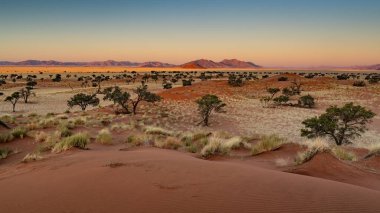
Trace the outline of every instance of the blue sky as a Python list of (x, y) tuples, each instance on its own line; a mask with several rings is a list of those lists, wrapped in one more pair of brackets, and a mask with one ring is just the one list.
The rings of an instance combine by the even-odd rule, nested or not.
[(380, 1), (372, 0), (232, 0), (197, 0), (191, 1), (175, 0), (116, 0), (112, 1), (100, 0), (85, 1), (81, 0), (52, 0), (48, 1), (38, 0), (0, 0), (0, 45), (0, 60), (49, 59), (72, 61), (86, 61), (111, 59), (140, 61), (157, 60), (173, 63), (180, 63), (199, 58), (218, 60), (225, 58), (238, 58), (266, 65), (280, 66), (331, 65), (348, 65), (380, 63)]

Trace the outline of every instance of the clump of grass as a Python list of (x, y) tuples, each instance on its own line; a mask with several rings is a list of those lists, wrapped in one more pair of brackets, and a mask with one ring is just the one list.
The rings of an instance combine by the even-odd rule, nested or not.
[(336, 147), (332, 149), (332, 154), (337, 158), (341, 160), (350, 161), (356, 161), (357, 159), (356, 155), (355, 154), (344, 149), (340, 147)]
[(22, 160), (23, 163), (26, 163), (34, 161), (42, 160), (43, 158), (39, 152), (35, 152), (37, 153), (28, 153)]
[(73, 134), (71, 130), (67, 128), (62, 128), (60, 129), (61, 137), (68, 137), (72, 135)]
[(84, 133), (78, 133), (73, 135), (62, 139), (59, 143), (55, 144), (52, 150), (52, 152), (57, 153), (68, 150), (74, 147), (82, 149), (85, 149), (87, 144), (89, 143), (89, 138), (88, 134)]
[[(55, 145), (60, 141), (61, 136), (61, 132), (57, 131), (56, 132), (49, 134), (49, 135), (43, 132), (40, 132), (38, 137), (36, 133), (37, 138), (35, 138), (36, 141), (40, 143), (37, 148), (38, 152), (43, 152), (52, 150)], [(36, 139), (39, 137), (39, 140)]]
[(309, 161), (318, 153), (318, 150), (316, 149), (307, 149), (306, 151), (298, 153), (295, 159), (295, 161), (296, 165), (300, 165)]
[(1, 120), (6, 123), (9, 123), (14, 124), (16, 122), (16, 118), (14, 116), (8, 115), (4, 115), (0, 117), (0, 121)]
[(24, 127), (17, 127), (13, 129), (12, 129), (11, 133), (14, 138), (21, 138), (21, 139), (25, 137), (28, 132), (28, 130)]
[(229, 150), (243, 147), (244, 148), (249, 149), (251, 148), (251, 144), (247, 143), (244, 138), (238, 136), (234, 136), (226, 140), (225, 141), (222, 145), (223, 146)]
[(206, 158), (216, 154), (223, 155), (228, 153), (228, 147), (221, 145), (224, 143), (225, 139), (213, 136), (212, 135), (209, 139), (207, 144), (202, 148), (201, 153), (200, 153), (202, 157)]
[(147, 134), (157, 135), (172, 136), (173, 134), (174, 133), (170, 131), (159, 127), (151, 126), (147, 126), (144, 128), (144, 132)]
[(112, 132), (113, 131), (126, 130), (130, 129), (130, 126), (127, 125), (123, 123), (116, 123), (112, 124), (110, 128)]
[(108, 145), (112, 144), (112, 136), (110, 131), (108, 131), (110, 130), (106, 128), (101, 130), (100, 130), (96, 138), (96, 142), (103, 144)]
[(14, 137), (10, 132), (2, 132), (4, 133), (0, 133), (0, 143), (6, 143), (11, 141), (15, 138)]
[(317, 138), (315, 139), (306, 141), (306, 146), (308, 147), (306, 151), (297, 154), (297, 155), (295, 159), (295, 163), (298, 165), (302, 164), (311, 160), (316, 154), (324, 152), (329, 151), (331, 150), (331, 146), (325, 139), (321, 138)]
[(33, 118), (34, 117), (38, 117), (38, 114), (36, 113), (31, 113), (27, 116)]
[(174, 137), (168, 137), (162, 140), (155, 140), (153, 145), (159, 148), (168, 149), (172, 149), (176, 150), (182, 146), (182, 145), (181, 141)]
[(131, 135), (127, 137), (126, 142), (127, 143), (132, 145), (133, 146), (139, 146), (146, 145), (150, 144), (153, 140), (153, 138), (147, 135), (143, 134), (139, 135)]
[(374, 156), (380, 156), (380, 145), (373, 145), (375, 146), (371, 146), (369, 149), (369, 150), (368, 154), (363, 158), (367, 159), (370, 158)]
[(73, 123), (75, 123), (73, 124), (77, 126), (84, 125), (85, 125), (87, 121), (86, 117), (76, 117), (78, 118), (74, 119)]
[(187, 132), (183, 134), (182, 133), (181, 140), (186, 146), (190, 146), (195, 142), (202, 139), (207, 138), (210, 134), (211, 133), (201, 132)]
[(13, 151), (11, 149), (7, 148), (4, 148), (0, 149), (0, 159), (4, 159), (8, 157)]
[(262, 153), (275, 150), (281, 147), (285, 142), (285, 140), (276, 135), (271, 135), (269, 136), (263, 136), (259, 142), (252, 146), (251, 154), (253, 155), (257, 155)]
[(46, 141), (49, 135), (45, 132), (44, 131), (40, 131), (36, 133), (35, 132), (34, 138), (37, 143), (41, 143)]

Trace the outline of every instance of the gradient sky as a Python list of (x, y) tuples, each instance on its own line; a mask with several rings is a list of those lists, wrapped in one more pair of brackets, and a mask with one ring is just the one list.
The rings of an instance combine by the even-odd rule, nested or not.
[(140, 62), (154, 60), (178, 64), (201, 58), (220, 60), (227, 58), (235, 58), (251, 61), (264, 66), (277, 66), (362, 65), (380, 63), (380, 0), (186, 0), (72, 0), (0, 0), (0, 60), (16, 61), (30, 59), (71, 61), (118, 60), (128, 60)]

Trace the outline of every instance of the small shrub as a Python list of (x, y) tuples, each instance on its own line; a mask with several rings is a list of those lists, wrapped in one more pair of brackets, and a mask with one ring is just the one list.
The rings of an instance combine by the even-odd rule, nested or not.
[(278, 81), (288, 81), (288, 78), (284, 76), (282, 76), (278, 78)]
[(353, 84), (354, 87), (365, 87), (366, 85), (367, 84), (363, 81), (355, 81)]
[(251, 152), (252, 155), (257, 155), (266, 152), (275, 150), (281, 147), (285, 142), (285, 140), (284, 139), (279, 137), (276, 135), (271, 135), (269, 136), (263, 136), (259, 142), (253, 145)]
[(285, 95), (281, 95), (281, 96), (274, 98), (273, 101), (278, 105), (282, 105), (286, 104), (289, 100), (289, 97)]
[(0, 159), (4, 159), (8, 157), (8, 155), (10, 155), (13, 151), (11, 149), (7, 148), (1, 148), (0, 151)]
[(61, 137), (68, 137), (72, 135), (72, 131), (70, 130), (66, 127), (60, 129), (61, 135)]
[(6, 143), (11, 141), (15, 138), (14, 137), (10, 132), (3, 132), (5, 133), (0, 133), (0, 143)]
[(89, 143), (89, 138), (88, 134), (84, 133), (78, 133), (71, 136), (65, 138), (60, 141), (59, 143), (55, 144), (55, 145), (52, 151), (55, 153), (57, 153), (68, 150), (74, 147), (82, 149), (85, 149), (87, 144)]
[(350, 161), (356, 161), (356, 159), (357, 159), (355, 154), (346, 150), (342, 149), (344, 148), (338, 147), (336, 147), (332, 149), (332, 154), (336, 157), (341, 160)]
[(25, 135), (26, 137), (26, 135), (28, 131), (25, 127), (18, 127), (14, 128), (11, 132), (12, 136), (15, 138), (23, 138)]
[(110, 129), (105, 128), (105, 129), (100, 130), (96, 138), (96, 142), (103, 144), (108, 144), (106, 145), (112, 144), (112, 136), (109, 130)]
[(301, 96), (298, 101), (298, 105), (302, 107), (304, 107), (311, 108), (315, 106), (315, 102), (314, 97), (313, 97), (310, 95), (304, 95), (306, 96)]

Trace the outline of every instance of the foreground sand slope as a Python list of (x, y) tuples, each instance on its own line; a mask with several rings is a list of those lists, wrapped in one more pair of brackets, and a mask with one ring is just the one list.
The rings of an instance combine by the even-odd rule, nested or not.
[[(235, 163), (206, 161), (175, 151), (148, 148), (132, 151), (96, 151), (92, 150), (76, 152), (44, 161), (2, 169), (0, 173), (0, 185), (1, 191), (0, 198), (1, 212), (137, 212), (377, 212), (380, 208), (380, 192), (351, 185), (310, 177), (262, 169)], [(121, 163), (116, 167), (106, 166), (111, 163)], [(13, 174), (16, 168), (19, 174)]]

